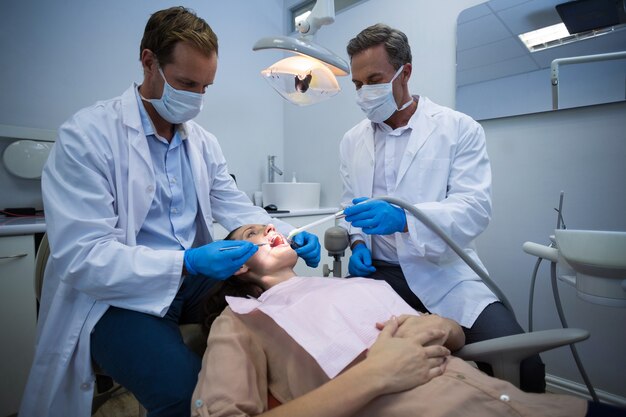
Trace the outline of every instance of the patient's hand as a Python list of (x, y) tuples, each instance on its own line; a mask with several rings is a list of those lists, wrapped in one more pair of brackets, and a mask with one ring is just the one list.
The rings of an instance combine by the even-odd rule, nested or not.
[(367, 359), (360, 365), (369, 367), (369, 371), (381, 384), (381, 394), (387, 394), (407, 390), (423, 384), (435, 377), (442, 374), (445, 369), (446, 359), (450, 352), (447, 348), (432, 342), (444, 337), (444, 330), (432, 328), (399, 338), (397, 334), (399, 327), (399, 319), (393, 318), (385, 324), (377, 340), (367, 353)]
[[(398, 319), (399, 328), (396, 334), (399, 337), (405, 337), (413, 335), (432, 329), (439, 329), (444, 332), (441, 338), (430, 341), (428, 345), (434, 345), (436, 344), (443, 345), (453, 351), (460, 349), (465, 344), (465, 337), (462, 329), (455, 321), (433, 314), (424, 314), (419, 316), (411, 315), (401, 315)], [(377, 322), (377, 327), (380, 329), (382, 325)]]

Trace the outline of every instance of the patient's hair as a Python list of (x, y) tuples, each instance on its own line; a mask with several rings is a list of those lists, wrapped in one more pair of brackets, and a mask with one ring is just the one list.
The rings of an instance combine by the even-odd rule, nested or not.
[[(228, 305), (225, 298), (226, 296), (241, 297), (246, 298), (249, 296), (258, 297), (264, 290), (257, 285), (243, 280), (236, 276), (232, 276), (226, 280), (217, 282), (209, 291), (206, 296), (204, 307), (205, 315), (205, 319), (203, 325), (204, 330), (208, 333), (214, 321), (223, 311)], [(234, 240), (233, 235), (237, 229), (233, 229), (223, 240)]]

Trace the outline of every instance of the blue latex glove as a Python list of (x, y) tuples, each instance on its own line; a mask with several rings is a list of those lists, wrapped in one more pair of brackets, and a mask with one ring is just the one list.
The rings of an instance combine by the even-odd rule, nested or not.
[(314, 268), (317, 267), (320, 261), (321, 251), (319, 240), (317, 236), (308, 232), (304, 231), (296, 235), (292, 238), (294, 248), (298, 256), (305, 260), (307, 266)]
[[(246, 241), (231, 240), (225, 241), (223, 240), (210, 243), (200, 247), (185, 250), (184, 255), (184, 262), (187, 272), (192, 275), (196, 275), (201, 274), (217, 280), (225, 280), (232, 276), (249, 258), (257, 252), (258, 247), (250, 242)], [(235, 249), (220, 251), (220, 248), (231, 247), (234, 246), (238, 247)]]
[(348, 269), (350, 275), (354, 277), (365, 277), (370, 275), (377, 270), (372, 264), (371, 253), (370, 251), (364, 243), (358, 243), (352, 250), (352, 254), (349, 260), (349, 264)]
[(379, 200), (370, 200), (366, 197), (357, 198), (352, 201), (354, 205), (344, 209), (345, 219), (353, 225), (352, 226), (361, 228), (364, 233), (372, 235), (388, 235), (397, 232), (404, 232), (406, 227), (407, 221), (404, 210), (385, 201)]

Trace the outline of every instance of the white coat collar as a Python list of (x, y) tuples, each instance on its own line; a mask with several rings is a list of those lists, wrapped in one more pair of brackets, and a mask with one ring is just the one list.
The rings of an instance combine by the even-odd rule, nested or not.
[[(432, 117), (442, 110), (426, 97), (420, 96), (414, 96), (418, 101), (418, 106), (415, 112), (409, 121), (408, 125), (412, 129), (410, 138), (404, 155), (400, 164), (395, 186), (397, 188), (410, 166), (415, 157), (435, 129), (437, 124)], [(364, 139), (364, 143), (372, 161), (375, 159), (374, 137), (375, 131), (375, 122), (365, 123), (363, 135)], [(371, 175), (373, 182), (373, 165)]]
[(136, 98), (137, 84), (133, 83), (122, 95), (122, 122), (127, 128), (127, 135), (129, 156), (128, 163), (128, 205), (127, 244), (134, 244), (135, 238), (144, 222), (148, 212), (156, 190), (156, 180), (149, 148), (141, 121), (140, 114)]
[[(131, 148), (140, 156), (143, 163), (129, 163), (129, 186), (132, 190), (132, 196), (142, 196), (145, 198), (138, 198), (133, 209), (128, 211), (134, 213), (134, 233), (137, 234), (146, 217), (154, 196), (156, 181), (149, 149), (144, 130), (141, 121), (136, 95), (138, 85), (134, 83), (122, 96), (123, 116), (123, 123), (129, 127), (128, 138)], [(187, 139), (188, 155), (193, 176), (196, 192), (206, 230), (212, 223), (210, 204), (210, 186), (206, 171), (205, 147), (203, 142), (198, 140), (193, 133), (196, 128), (194, 122), (190, 121), (178, 125), (178, 131), (181, 138)], [(136, 162), (136, 157), (131, 159)]]
[(432, 133), (436, 129), (436, 124), (433, 118), (434, 114), (439, 113), (439, 109), (429, 100), (425, 97), (419, 97), (418, 106), (415, 112), (407, 124), (412, 128), (411, 135), (401, 162), (399, 168), (395, 186), (397, 188), (407, 171), (411, 165), (413, 160)]

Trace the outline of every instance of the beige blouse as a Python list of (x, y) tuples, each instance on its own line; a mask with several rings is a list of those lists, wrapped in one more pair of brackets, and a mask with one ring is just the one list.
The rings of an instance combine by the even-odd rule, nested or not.
[[(303, 395), (327, 382), (328, 378), (312, 357), (269, 317), (259, 311), (244, 315), (237, 315), (228, 308), (215, 321), (209, 336), (198, 382), (192, 398), (192, 416), (212, 417), (223, 416), (253, 416), (267, 411), (268, 389), (282, 404)], [(575, 397), (551, 394), (531, 394), (523, 392), (508, 382), (490, 377), (458, 358), (452, 358), (444, 374), (423, 385), (407, 391), (379, 397), (367, 404), (356, 416), (360, 417), (453, 416), (511, 416), (582, 417), (586, 414), (587, 402)]]

